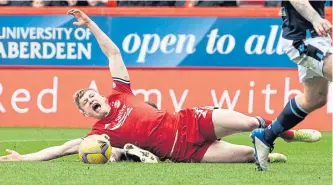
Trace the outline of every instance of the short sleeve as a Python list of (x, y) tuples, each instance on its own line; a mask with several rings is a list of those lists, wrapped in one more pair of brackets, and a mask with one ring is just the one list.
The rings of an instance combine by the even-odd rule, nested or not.
[(113, 90), (114, 90), (120, 93), (133, 94), (130, 86), (130, 81), (125, 80), (120, 78), (113, 77), (112, 80), (113, 78), (113, 87), (112, 85)]

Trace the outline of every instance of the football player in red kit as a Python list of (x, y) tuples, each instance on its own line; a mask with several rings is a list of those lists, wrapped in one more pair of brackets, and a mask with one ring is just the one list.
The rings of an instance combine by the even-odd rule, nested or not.
[[(72, 9), (67, 13), (74, 16), (77, 20), (73, 25), (80, 26), (87, 26), (96, 38), (102, 50), (109, 60), (109, 66), (113, 81), (113, 91), (110, 96), (105, 97), (101, 95), (93, 89), (81, 89), (74, 94), (75, 103), (78, 108), (84, 115), (98, 119), (87, 136), (97, 134), (107, 134), (110, 138), (111, 145), (116, 148), (121, 148), (136, 145), (141, 149), (146, 150), (154, 154), (160, 159), (169, 159), (175, 162), (254, 162), (254, 148), (247, 146), (237, 145), (217, 140), (233, 133), (251, 131), (256, 128), (265, 128), (270, 122), (260, 117), (250, 117), (238, 112), (210, 107), (200, 107), (185, 109), (175, 112), (162, 111), (155, 108), (133, 95), (130, 84), (129, 75), (118, 48), (110, 39), (86, 14), (81, 11), (76, 9)], [(21, 160), (48, 160), (67, 155), (77, 153), (82, 137), (68, 142), (61, 146), (45, 149), (39, 152), (31, 154), (21, 155), (15, 152), (8, 155), (0, 158), (0, 160), (13, 160), (13, 153), (15, 157)], [(319, 140), (321, 136), (319, 132), (312, 130), (301, 130), (297, 131), (288, 131), (280, 136), (288, 141), (293, 141), (314, 142)], [(281, 154), (269, 154), (273, 161), (285, 161), (285, 157)], [(133, 145), (125, 145), (129, 143)]]

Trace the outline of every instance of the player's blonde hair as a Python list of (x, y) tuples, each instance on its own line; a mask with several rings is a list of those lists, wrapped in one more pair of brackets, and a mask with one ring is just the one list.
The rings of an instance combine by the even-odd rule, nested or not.
[(91, 88), (82, 88), (84, 89), (79, 89), (79, 90), (75, 92), (73, 96), (74, 102), (77, 108), (82, 112), (84, 112), (80, 105), (80, 102), (79, 101), (87, 91), (91, 90), (96, 92), (96, 90)]

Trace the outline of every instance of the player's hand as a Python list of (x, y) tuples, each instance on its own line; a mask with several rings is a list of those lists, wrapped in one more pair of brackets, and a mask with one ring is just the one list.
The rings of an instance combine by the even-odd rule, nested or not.
[(328, 20), (324, 19), (320, 19), (320, 20), (315, 21), (312, 23), (314, 28), (318, 34), (320, 36), (324, 36), (331, 33), (332, 31), (332, 26), (330, 22)]
[(88, 23), (91, 22), (91, 19), (83, 12), (77, 9), (72, 9), (67, 12), (68, 15), (72, 15), (78, 20), (72, 24), (75, 24), (73, 25), (80, 26), (87, 26)]
[(9, 155), (3, 156), (0, 157), (0, 161), (19, 161), (23, 160), (23, 159), (22, 155), (21, 155), (15, 151), (7, 149), (5, 150), (9, 153), (7, 154)]

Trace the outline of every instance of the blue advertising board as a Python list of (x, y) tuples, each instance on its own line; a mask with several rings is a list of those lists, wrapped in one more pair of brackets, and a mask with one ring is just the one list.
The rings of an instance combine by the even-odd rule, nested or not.
[[(297, 66), (283, 54), (279, 42), (281, 35), (281, 20), (277, 18), (239, 18), (207, 17), (130, 17), (92, 16), (92, 18), (108, 36), (112, 39), (122, 52), (123, 59), (127, 66), (132, 67), (232, 67), (269, 68), (294, 68)], [(77, 27), (73, 25), (74, 19), (70, 16), (1, 16), (0, 29), (0, 65), (54, 66), (107, 66), (108, 62), (92, 33), (85, 27)]]

